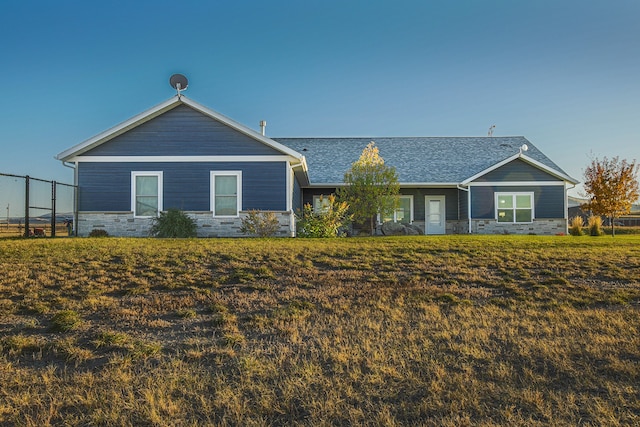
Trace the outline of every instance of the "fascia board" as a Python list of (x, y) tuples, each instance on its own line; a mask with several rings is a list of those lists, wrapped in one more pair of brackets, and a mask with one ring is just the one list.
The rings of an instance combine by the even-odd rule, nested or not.
[(227, 117), (204, 106), (194, 101), (182, 96), (182, 102), (187, 105), (214, 119), (219, 121), (232, 128), (278, 151), (296, 158), (297, 159), (302, 159), (303, 155), (282, 144), (279, 143)]
[(158, 116), (163, 113), (172, 109), (179, 105), (181, 100), (176, 96), (121, 123), (58, 154), (55, 158), (61, 161), (69, 161), (69, 159), (92, 149), (124, 133), (129, 130), (134, 128)]
[(466, 179), (459, 184), (463, 185), (467, 185), (480, 177), (509, 163), (516, 159), (520, 159), (546, 172), (555, 177), (573, 184), (580, 182), (576, 180), (532, 158), (521, 153), (517, 153), (474, 175)]
[(244, 134), (284, 154), (288, 155), (297, 159), (301, 159), (303, 155), (229, 118), (181, 95), (176, 95), (168, 100), (125, 121), (73, 147), (58, 154), (55, 158), (62, 161), (67, 161), (73, 157), (79, 155), (108, 141), (158, 116), (163, 113), (183, 104), (188, 106)]
[(525, 161), (529, 163), (556, 177), (575, 185), (579, 183), (579, 181), (573, 178), (554, 169), (549, 167), (538, 161), (523, 154), (519, 156)]
[(520, 157), (520, 154), (515, 154), (492, 166), (466, 179), (461, 182), (460, 185), (467, 185), (471, 182), (484, 175)]
[[(399, 184), (400, 188), (457, 188), (458, 183), (451, 183), (417, 182), (400, 182)], [(343, 181), (338, 183), (312, 183), (304, 188), (314, 188), (337, 187), (342, 187), (346, 185)]]

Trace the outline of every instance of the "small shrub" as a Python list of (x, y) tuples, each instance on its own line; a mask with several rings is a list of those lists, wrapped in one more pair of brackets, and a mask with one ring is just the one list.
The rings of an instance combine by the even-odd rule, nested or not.
[(104, 347), (121, 347), (125, 345), (131, 341), (130, 337), (126, 334), (121, 332), (111, 331), (103, 331), (97, 335), (93, 343), (97, 348)]
[(582, 217), (580, 216), (576, 216), (570, 219), (569, 228), (569, 234), (573, 236), (582, 236), (584, 233), (583, 229), (584, 225), (584, 222)]
[(197, 226), (195, 221), (184, 213), (184, 212), (177, 209), (169, 209), (168, 211), (160, 213), (159, 217), (154, 218), (150, 232), (151, 236), (162, 238), (188, 238), (197, 236)]
[(89, 233), (89, 237), (107, 237), (109, 236), (107, 231), (103, 229), (91, 229), (93, 230)]
[[(311, 237), (320, 238), (335, 237), (343, 234), (339, 232), (351, 221), (351, 215), (348, 214), (349, 205), (345, 202), (338, 202), (333, 194), (328, 197), (328, 203), (323, 205), (323, 209), (318, 212), (314, 211), (312, 204), (305, 204), (302, 213), (300, 220), (298, 222), (298, 237)], [(321, 196), (321, 205), (323, 200)]]
[(242, 219), (242, 224), (240, 231), (244, 234), (256, 235), (259, 237), (267, 237), (274, 236), (280, 228), (280, 224), (276, 215), (274, 212), (266, 212), (255, 210), (249, 210), (245, 218)]
[(74, 310), (64, 310), (55, 314), (52, 319), (52, 323), (49, 329), (52, 332), (64, 332), (69, 331), (78, 327), (82, 322), (80, 315)]
[(197, 313), (195, 309), (181, 309), (176, 311), (176, 313), (178, 317), (185, 319), (192, 319), (197, 317)]
[(599, 216), (591, 216), (588, 221), (588, 225), (589, 233), (592, 236), (600, 236), (604, 234), (604, 233), (602, 229), (602, 218)]

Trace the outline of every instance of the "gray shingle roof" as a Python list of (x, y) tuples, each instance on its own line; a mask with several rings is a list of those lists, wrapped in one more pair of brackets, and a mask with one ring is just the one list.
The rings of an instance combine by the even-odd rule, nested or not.
[(525, 138), (519, 135), (511, 137), (390, 137), (368, 138), (271, 138), (276, 141), (304, 155), (307, 161), (311, 184), (334, 183), (342, 183), (344, 174), (353, 162), (357, 160), (368, 143), (374, 141), (387, 165), (395, 167), (401, 183), (459, 183), (518, 153), (521, 146), (526, 143), (529, 148), (525, 155), (565, 175), (567, 174)]

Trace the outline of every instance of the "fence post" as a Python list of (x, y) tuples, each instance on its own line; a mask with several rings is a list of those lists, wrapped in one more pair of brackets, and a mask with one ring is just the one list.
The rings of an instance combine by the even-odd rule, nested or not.
[(56, 235), (56, 190), (57, 192), (56, 185), (57, 185), (56, 180), (52, 181), (52, 189), (51, 212), (51, 237), (55, 237)]
[(30, 207), (29, 193), (30, 179), (29, 175), (25, 175), (25, 224), (24, 237), (29, 237), (30, 228), (29, 219), (29, 205)]

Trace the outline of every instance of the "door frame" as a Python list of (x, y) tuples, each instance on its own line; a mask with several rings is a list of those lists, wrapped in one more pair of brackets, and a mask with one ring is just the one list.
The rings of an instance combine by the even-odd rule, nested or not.
[[(446, 234), (446, 195), (425, 195), (425, 234)], [(429, 200), (434, 200), (432, 199), (437, 199), (441, 200), (440, 209), (440, 213), (442, 220), (442, 227), (435, 232), (432, 232), (429, 227)]]

